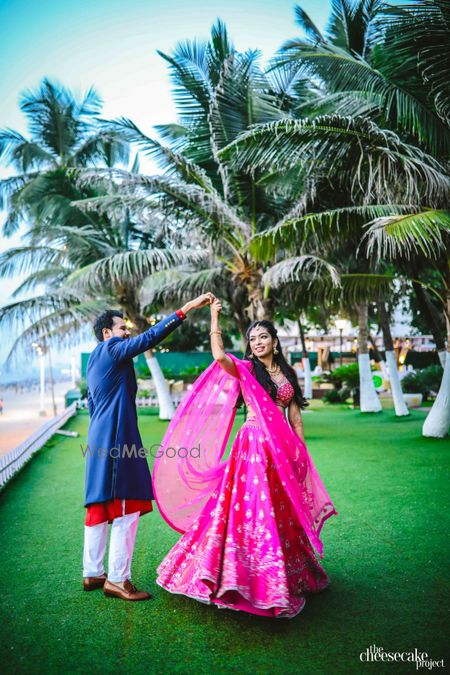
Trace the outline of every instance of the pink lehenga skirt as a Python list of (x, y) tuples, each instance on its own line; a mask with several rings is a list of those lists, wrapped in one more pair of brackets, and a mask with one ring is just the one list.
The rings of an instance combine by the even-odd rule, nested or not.
[(247, 420), (236, 435), (222, 481), (192, 525), (168, 553), (158, 568), (157, 583), (169, 592), (182, 595), (206, 603), (263, 616), (292, 618), (302, 610), (305, 604), (305, 593), (322, 591), (328, 584), (329, 579), (296, 516), (271, 459), (263, 431), (256, 420)]

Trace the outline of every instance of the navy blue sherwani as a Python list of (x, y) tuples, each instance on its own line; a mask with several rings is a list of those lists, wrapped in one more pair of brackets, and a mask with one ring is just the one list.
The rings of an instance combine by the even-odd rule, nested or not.
[(86, 454), (86, 479), (85, 506), (113, 499), (131, 499), (148, 500), (154, 498), (152, 489), (151, 478), (144, 450), (138, 451), (143, 447), (138, 428), (135, 397), (137, 392), (137, 385), (132, 358), (156, 345), (175, 329), (183, 321), (174, 313), (137, 337), (127, 338), (114, 337), (99, 343), (90, 355), (87, 367), (88, 403), (91, 420), (88, 433), (88, 448)]

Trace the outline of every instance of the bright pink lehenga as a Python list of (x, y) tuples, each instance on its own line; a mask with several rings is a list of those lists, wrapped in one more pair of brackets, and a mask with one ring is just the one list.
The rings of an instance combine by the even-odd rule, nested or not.
[(305, 606), (305, 593), (322, 591), (329, 581), (298, 519), (271, 459), (264, 432), (257, 421), (249, 420), (240, 429), (234, 442), (222, 481), (214, 492), (198, 517), (168, 554), (158, 568), (157, 583), (170, 592), (184, 595), (200, 601), (264, 616), (292, 618)]
[[(320, 536), (323, 523), (337, 513), (305, 445), (294, 432), (274, 402), (251, 373), (252, 364), (230, 355), (236, 366), (237, 378), (228, 374), (216, 363), (208, 367), (181, 402), (161, 444), (161, 452), (154, 465), (153, 480), (155, 497), (162, 515), (171, 526), (183, 534), (158, 567), (157, 583), (171, 593), (182, 594), (199, 601), (263, 616), (292, 618), (305, 606), (305, 593), (322, 591), (330, 581), (319, 562), (313, 546), (321, 557), (323, 546)], [(246, 421), (237, 433), (228, 460), (223, 459), (236, 411), (236, 401), (240, 391), (256, 418)], [(195, 454), (189, 452), (189, 447), (200, 450)]]

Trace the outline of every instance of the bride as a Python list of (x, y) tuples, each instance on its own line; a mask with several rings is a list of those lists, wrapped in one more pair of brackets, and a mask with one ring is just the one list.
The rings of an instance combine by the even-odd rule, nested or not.
[[(256, 321), (248, 329), (244, 361), (224, 352), (219, 323), (222, 304), (217, 298), (211, 305), (211, 347), (214, 361), (196, 381), (191, 391), (186, 394), (169, 426), (156, 460), (153, 472), (155, 498), (163, 516), (172, 527), (183, 534), (158, 567), (157, 583), (171, 593), (184, 595), (205, 603), (264, 616), (293, 618), (305, 606), (305, 593), (322, 591), (329, 583), (329, 578), (320, 564), (314, 547), (322, 558), (322, 543), (319, 536), (324, 520), (337, 513), (305, 446), (301, 410), (306, 405), (295, 374), (283, 356), (275, 328), (270, 321)], [(247, 408), (247, 418), (235, 437), (228, 460), (223, 459), (237, 408), (244, 402)]]

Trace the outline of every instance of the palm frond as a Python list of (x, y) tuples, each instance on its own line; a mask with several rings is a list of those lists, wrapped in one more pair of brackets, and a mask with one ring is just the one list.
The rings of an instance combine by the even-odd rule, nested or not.
[(340, 47), (322, 43), (318, 45), (309, 45), (297, 44), (285, 45), (284, 53), (277, 58), (278, 64), (284, 64), (287, 60), (295, 62), (300, 76), (325, 83), (329, 93), (363, 92), (366, 98), (373, 96), (377, 104), (381, 103), (384, 119), (396, 128), (416, 137), (421, 144), (431, 152), (438, 152), (445, 156), (450, 150), (448, 127), (426, 101), (408, 91), (407, 86), (403, 86), (391, 76), (392, 82), (382, 71), (378, 70), (362, 57), (351, 53)]
[(62, 86), (45, 78), (37, 90), (26, 91), (21, 95), (20, 104), (21, 109), (27, 116), (32, 139), (42, 148), (57, 157), (62, 161), (69, 156), (84, 135), (88, 134), (91, 128), (91, 118), (99, 112), (101, 101), (94, 89), (90, 89), (81, 101), (77, 100), (69, 90)]
[(98, 293), (99, 289), (120, 286), (124, 283), (139, 285), (150, 275), (163, 269), (170, 269), (178, 265), (193, 262), (200, 263), (205, 261), (206, 255), (204, 251), (200, 251), (176, 249), (155, 249), (148, 250), (127, 251), (113, 255), (97, 261), (71, 274), (66, 281), (67, 288), (79, 288), (89, 292)]
[[(22, 330), (18, 338), (14, 342), (6, 358), (5, 363), (9, 363), (19, 356), (31, 352), (32, 343), (45, 341), (46, 345), (55, 347), (68, 346), (73, 347), (74, 342), (80, 341), (84, 337), (87, 330), (91, 330), (90, 324), (100, 312), (104, 310), (107, 298), (94, 300), (90, 299), (71, 303), (62, 307), (56, 307), (51, 311), (31, 322), (26, 328)], [(1, 309), (0, 311), (0, 326), (2, 322)]]
[(38, 143), (28, 140), (20, 133), (10, 129), (5, 129), (0, 131), (0, 159), (12, 166), (19, 172), (28, 172), (40, 168), (54, 167), (56, 163), (56, 158), (51, 152), (41, 147)]
[(429, 259), (435, 259), (440, 257), (450, 245), (450, 211), (429, 209), (418, 213), (410, 213), (403, 215), (380, 217), (367, 224), (367, 231), (364, 235), (361, 246), (365, 246), (367, 256), (385, 257), (389, 259), (404, 258), (408, 259), (417, 254), (422, 255)]
[(442, 121), (448, 128), (450, 117), (450, 88), (448, 80), (448, 73), (450, 69), (450, 51), (448, 47), (450, 40), (450, 6), (447, 0), (416, 0), (415, 2), (400, 6), (388, 5), (383, 8), (383, 24), (380, 31), (382, 36), (386, 36), (383, 50), (376, 53), (377, 61), (392, 77), (399, 76), (408, 88), (414, 87), (419, 95), (428, 99), (433, 105), (435, 111)]
[(59, 286), (64, 279), (70, 272), (59, 266), (53, 267), (49, 266), (44, 269), (39, 270), (27, 276), (25, 280), (17, 286), (11, 296), (13, 299), (18, 298), (25, 292), (35, 291), (43, 284), (47, 287), (54, 288)]
[(309, 173), (345, 178), (350, 184), (354, 199), (358, 193), (366, 203), (374, 200), (394, 202), (401, 200), (419, 203), (424, 196), (431, 201), (446, 199), (448, 195), (449, 179), (446, 170), (439, 162), (416, 147), (403, 142), (393, 132), (380, 128), (369, 119), (325, 115), (313, 119), (297, 120), (283, 120), (257, 126), (243, 134), (220, 152), (222, 156), (242, 168), (253, 171), (258, 167), (271, 171), (282, 170), (297, 164), (307, 165)]
[(63, 266), (65, 255), (63, 251), (49, 246), (22, 246), (8, 249), (0, 254), (0, 278), (10, 278), (17, 275), (30, 274), (37, 272), (49, 266)]
[(141, 300), (144, 306), (165, 306), (183, 303), (194, 296), (210, 291), (219, 296), (223, 296), (224, 288), (224, 269), (220, 266), (207, 268), (199, 270), (183, 266), (169, 271), (156, 272), (144, 282), (141, 292)]
[(323, 42), (325, 41), (320, 31), (316, 25), (309, 16), (299, 5), (294, 5), (295, 19), (296, 22), (302, 29), (305, 32), (306, 36), (314, 42)]
[(405, 213), (411, 213), (414, 207), (410, 205), (374, 205), (347, 207), (302, 215), (288, 215), (275, 226), (254, 236), (251, 241), (250, 247), (253, 254), (259, 259), (264, 261), (272, 259), (279, 249), (300, 246), (309, 236), (317, 240), (318, 245), (323, 246), (324, 241), (330, 239), (336, 241), (341, 237), (348, 237), (349, 229), (361, 228), (364, 224), (376, 218)]
[(124, 134), (117, 130), (101, 130), (94, 133), (85, 139), (83, 138), (80, 144), (73, 150), (72, 159), (72, 163), (76, 166), (85, 166), (91, 163), (103, 162), (107, 167), (112, 167), (118, 164), (127, 165), (130, 157), (130, 145)]
[(340, 285), (340, 277), (336, 267), (320, 257), (312, 255), (301, 255), (303, 256), (292, 257), (275, 264), (268, 269), (264, 274), (262, 280), (265, 285), (276, 289), (290, 283), (303, 280), (308, 282), (308, 287), (319, 279), (326, 277), (331, 282), (332, 286), (337, 287)]
[[(145, 190), (144, 194), (165, 197), (158, 203), (163, 212), (189, 212), (198, 219), (199, 227), (203, 227), (204, 231), (213, 238), (217, 238), (234, 227), (245, 236), (249, 236), (250, 228), (221, 197), (215, 190), (207, 191), (199, 185), (187, 183), (175, 177), (155, 176), (145, 176), (141, 174), (135, 174), (117, 169), (89, 169), (76, 171), (76, 177), (80, 185), (102, 185), (106, 177), (115, 178), (120, 191), (132, 192), (138, 188)], [(92, 205), (97, 207), (101, 206), (101, 199), (91, 200)], [(142, 206), (151, 207), (148, 203), (137, 202), (135, 206)], [(113, 201), (104, 199), (105, 204), (113, 205)], [(76, 205), (81, 206), (81, 202), (75, 202)], [(89, 202), (85, 202), (87, 209)]]
[(183, 155), (147, 136), (130, 120), (126, 118), (121, 118), (111, 122), (105, 122), (105, 124), (120, 133), (124, 134), (130, 142), (137, 144), (140, 149), (148, 156), (153, 159), (157, 159), (161, 167), (167, 170), (169, 174), (177, 173), (183, 180), (195, 183), (207, 190), (213, 190), (213, 186), (211, 181), (206, 172)]
[(21, 331), (32, 323), (39, 321), (51, 313), (66, 309), (70, 306), (70, 303), (77, 303), (78, 299), (73, 294), (57, 291), (50, 293), (46, 293), (26, 299), (17, 300), (0, 307), (0, 326), (3, 330), (13, 334)]
[(382, 274), (369, 273), (365, 274), (355, 273), (345, 273), (340, 276), (342, 291), (342, 297), (345, 304), (354, 305), (368, 300), (372, 302), (382, 301), (391, 298), (394, 291), (394, 283), (401, 280), (395, 275), (386, 273)]
[(0, 209), (4, 209), (6, 213), (6, 217), (4, 221), (2, 230), (5, 237), (9, 237), (16, 233), (20, 226), (26, 210), (22, 202), (22, 196), (30, 182), (34, 182), (39, 173), (30, 173), (28, 174), (21, 174), (0, 180)]

